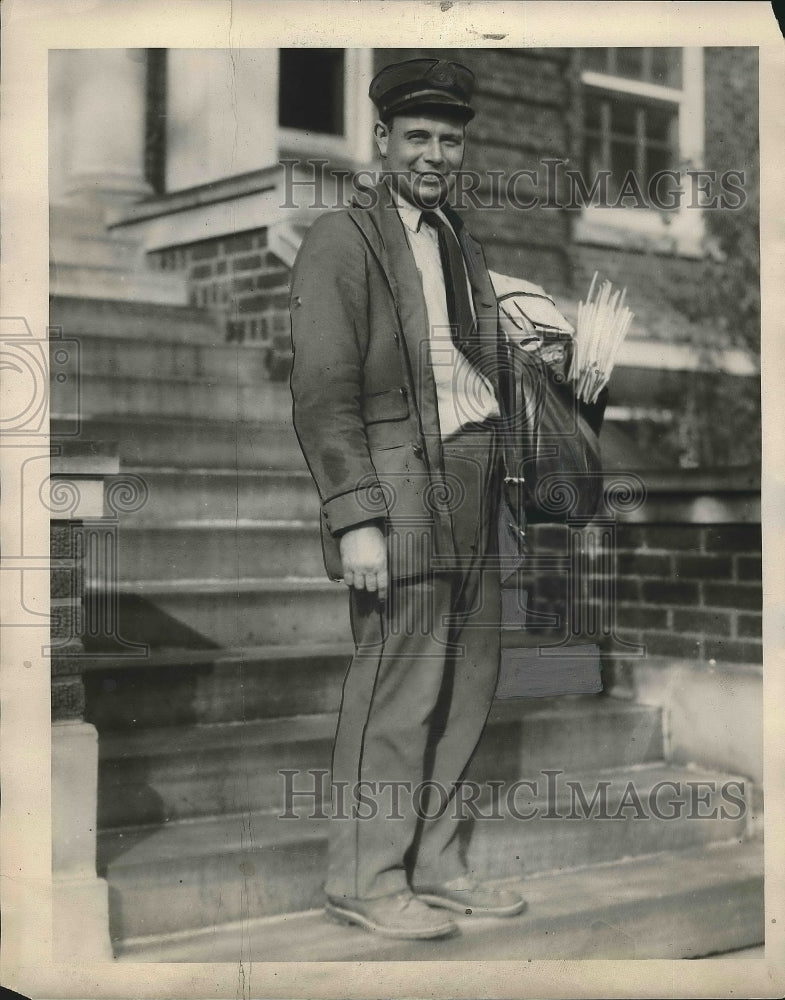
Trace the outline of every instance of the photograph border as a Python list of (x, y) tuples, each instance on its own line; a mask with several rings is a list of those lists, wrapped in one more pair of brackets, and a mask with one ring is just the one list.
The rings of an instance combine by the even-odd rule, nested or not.
[[(0, 446), (6, 497), (0, 517), (5, 551), (31, 560), (23, 578), (17, 562), (3, 573), (3, 634), (0, 682), (3, 809), (0, 818), (4, 924), (1, 948), (4, 985), (33, 997), (525, 997), (680, 997), (781, 996), (785, 987), (785, 801), (785, 729), (781, 708), (785, 703), (782, 515), (785, 508), (785, 400), (780, 381), (785, 355), (780, 331), (785, 308), (785, 191), (779, 166), (785, 146), (780, 96), (785, 90), (783, 41), (768, 3), (537, 3), (299, 0), (281, 5), (264, 0), (124, 0), (123, 4), (74, 0), (8, 0), (2, 6), (2, 199), (3, 203), (2, 320), (5, 330), (23, 321), (35, 342), (46, 346), (48, 319), (47, 56), (52, 48), (367, 46), (499, 47), (619, 45), (751, 45), (760, 47), (763, 478), (766, 930), (766, 958), (668, 961), (587, 961), (355, 963), (274, 963), (255, 959), (233, 964), (54, 963), (51, 958), (51, 733), (49, 661), (41, 652), (49, 643), (48, 511), (41, 506), (24, 509), (25, 537), (39, 539), (33, 550), (21, 548), (19, 472), (24, 462), (49, 453), (46, 429), (29, 438), (6, 438)], [(3, 380), (3, 419), (25, 410), (24, 387)]]

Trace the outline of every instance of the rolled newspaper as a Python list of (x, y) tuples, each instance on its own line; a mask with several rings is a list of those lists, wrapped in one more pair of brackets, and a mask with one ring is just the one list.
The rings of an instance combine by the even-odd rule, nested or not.
[(568, 378), (575, 384), (575, 393), (578, 398), (588, 403), (594, 403), (609, 380), (620, 347), (630, 327), (634, 314), (625, 306), (626, 288), (621, 292), (614, 290), (612, 284), (606, 280), (596, 289), (598, 275), (595, 271), (585, 304), (582, 300), (578, 306), (577, 327), (573, 340), (573, 354)]

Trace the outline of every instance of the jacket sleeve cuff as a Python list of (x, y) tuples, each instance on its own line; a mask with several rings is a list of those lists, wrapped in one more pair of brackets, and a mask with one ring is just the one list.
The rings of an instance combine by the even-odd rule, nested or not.
[(334, 535), (338, 535), (355, 526), (372, 521), (385, 518), (388, 514), (382, 489), (377, 485), (370, 485), (359, 489), (350, 491), (327, 500), (322, 504), (330, 532)]

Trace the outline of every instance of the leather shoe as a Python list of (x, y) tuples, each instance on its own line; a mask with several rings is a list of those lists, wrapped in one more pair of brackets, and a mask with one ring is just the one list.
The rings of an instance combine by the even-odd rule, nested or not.
[(513, 916), (523, 912), (526, 906), (524, 899), (515, 891), (495, 887), (466, 875), (463, 875), (444, 883), (415, 886), (414, 890), (418, 898), (431, 906), (443, 908), (469, 915)]
[(325, 908), (326, 914), (339, 922), (356, 925), (386, 937), (408, 939), (427, 939), (451, 936), (458, 930), (457, 925), (452, 919), (436, 913), (407, 889), (393, 894), (373, 899), (329, 898)]

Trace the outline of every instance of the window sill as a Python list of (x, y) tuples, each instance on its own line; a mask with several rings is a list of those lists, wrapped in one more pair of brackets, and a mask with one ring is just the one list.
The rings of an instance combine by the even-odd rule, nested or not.
[(700, 211), (683, 209), (679, 212), (665, 213), (645, 209), (588, 207), (582, 211), (575, 223), (574, 239), (577, 243), (643, 252), (651, 252), (696, 259), (704, 257), (703, 238), (703, 223)]
[(187, 211), (262, 193), (268, 194), (277, 190), (280, 184), (281, 166), (277, 162), (257, 170), (146, 198), (116, 211), (110, 219), (109, 228), (116, 228), (164, 216), (169, 216)]
[(287, 129), (278, 129), (278, 150), (281, 158), (294, 158), (302, 161), (321, 158), (329, 160), (331, 164), (354, 168), (367, 166), (370, 159), (364, 146), (362, 150), (349, 136), (307, 132)]

